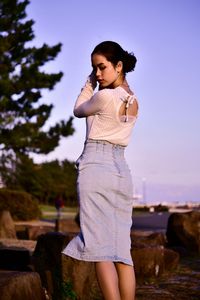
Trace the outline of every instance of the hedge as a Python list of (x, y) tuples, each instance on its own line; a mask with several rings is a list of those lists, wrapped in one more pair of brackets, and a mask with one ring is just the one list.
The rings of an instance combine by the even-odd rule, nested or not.
[(37, 219), (41, 217), (41, 212), (39, 208), (38, 201), (29, 194), (26, 192), (22, 191), (18, 191), (5, 189), (3, 188), (4, 189), (0, 189), (0, 211), (6, 210), (10, 211), (11, 215), (12, 216), (14, 220), (30, 220)]

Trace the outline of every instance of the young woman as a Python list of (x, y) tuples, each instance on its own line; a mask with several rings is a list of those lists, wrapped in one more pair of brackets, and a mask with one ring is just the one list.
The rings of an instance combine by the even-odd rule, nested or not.
[[(74, 109), (74, 116), (87, 119), (86, 138), (83, 152), (77, 162), (78, 170), (77, 186), (80, 206), (80, 222), (81, 232), (68, 244), (63, 253), (79, 260), (95, 262), (97, 276), (100, 287), (106, 300), (133, 300), (135, 296), (135, 277), (130, 250), (131, 245), (130, 230), (132, 223), (132, 211), (133, 195), (131, 174), (124, 157), (124, 151), (130, 139), (132, 129), (137, 118), (138, 106), (137, 100), (126, 80), (126, 73), (133, 71), (136, 63), (136, 58), (133, 54), (126, 51), (117, 43), (110, 41), (105, 41), (96, 46), (91, 55), (92, 66), (93, 70), (76, 101)], [(94, 91), (98, 82), (98, 92)]]

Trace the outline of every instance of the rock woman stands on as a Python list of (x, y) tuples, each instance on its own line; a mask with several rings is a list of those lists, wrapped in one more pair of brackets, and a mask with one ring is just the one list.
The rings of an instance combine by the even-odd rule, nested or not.
[[(136, 58), (133, 53), (127, 53), (118, 43), (111, 41), (105, 41), (96, 46), (91, 55), (92, 66), (93, 70), (75, 103), (74, 111), (75, 117), (86, 118), (87, 123), (86, 136), (83, 152), (77, 162), (78, 170), (77, 188), (79, 197), (80, 211), (80, 222), (81, 232), (68, 244), (63, 253), (79, 260), (95, 262), (96, 272), (100, 287), (106, 300), (133, 300), (135, 296), (135, 275), (130, 250), (131, 245), (130, 230), (132, 223), (132, 214), (133, 192), (131, 174), (124, 157), (124, 151), (130, 139), (132, 129), (137, 118), (138, 106), (137, 100), (126, 80), (126, 73), (133, 71), (136, 63)], [(98, 82), (98, 92), (94, 91)]]

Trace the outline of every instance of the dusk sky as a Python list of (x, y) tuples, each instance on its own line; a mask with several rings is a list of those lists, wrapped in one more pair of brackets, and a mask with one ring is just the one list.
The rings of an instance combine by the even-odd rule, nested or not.
[[(28, 18), (35, 20), (34, 30), (35, 36), (32, 44), (38, 47), (45, 43), (52, 45), (62, 42), (62, 50), (55, 60), (44, 67), (46, 72), (54, 72), (63, 71), (64, 75), (53, 91), (43, 93), (44, 97), (41, 101), (54, 104), (52, 115), (47, 125), (62, 119), (68, 119), (73, 113), (74, 103), (87, 77), (91, 71), (90, 55), (94, 47), (99, 43), (105, 40), (112, 40), (118, 42), (126, 50), (135, 54), (138, 61), (134, 72), (128, 74), (127, 78), (139, 101), (139, 117), (136, 123), (130, 143), (126, 150), (126, 158), (132, 172), (136, 193), (141, 193), (145, 191), (145, 200), (148, 202), (152, 201), (157, 203), (165, 201), (200, 201), (200, 37), (200, 0), (108, 0), (94, 1), (90, 0), (80, 1), (54, 0), (32, 0), (27, 9)], [(55, 159), (64, 160), (62, 159), (76, 160), (82, 151), (85, 134), (85, 120), (74, 118), (74, 126), (76, 130), (73, 136), (63, 139), (57, 149), (47, 156), (33, 156), (36, 162)]]

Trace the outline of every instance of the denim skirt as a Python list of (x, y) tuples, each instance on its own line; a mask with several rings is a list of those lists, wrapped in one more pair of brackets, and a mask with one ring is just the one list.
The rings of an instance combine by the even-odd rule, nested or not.
[(78, 196), (80, 211), (80, 233), (72, 239), (62, 253), (79, 260), (96, 262), (99, 261), (106, 261), (121, 262), (129, 265), (133, 265), (132, 258), (130, 252), (131, 242), (130, 235), (130, 231), (132, 224), (132, 215), (133, 191), (131, 174), (124, 157), (124, 153), (125, 147), (123, 146), (112, 144), (106, 141), (90, 140), (86, 141), (83, 152), (77, 162), (78, 171), (77, 186)]

